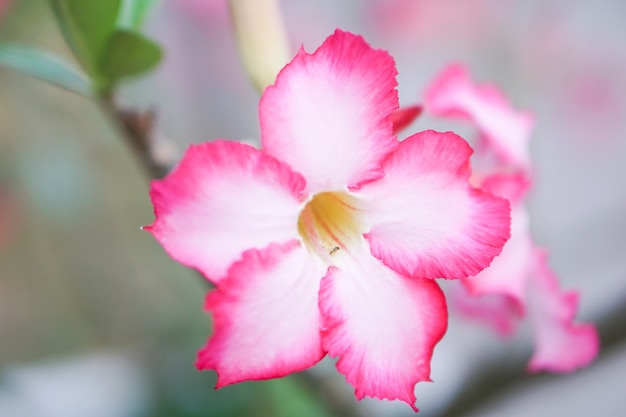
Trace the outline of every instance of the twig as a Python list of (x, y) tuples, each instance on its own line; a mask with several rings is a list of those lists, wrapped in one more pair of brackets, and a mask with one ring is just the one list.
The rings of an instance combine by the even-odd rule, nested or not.
[(111, 96), (105, 96), (99, 102), (102, 109), (121, 132), (126, 142), (131, 148), (141, 164), (144, 168), (149, 179), (158, 179), (164, 177), (171, 169), (176, 164), (176, 160), (162, 160), (155, 158), (154, 146), (155, 140), (155, 131), (154, 126), (156, 118), (156, 114), (154, 110), (150, 110), (142, 112), (135, 110), (127, 109), (123, 109), (117, 106)]

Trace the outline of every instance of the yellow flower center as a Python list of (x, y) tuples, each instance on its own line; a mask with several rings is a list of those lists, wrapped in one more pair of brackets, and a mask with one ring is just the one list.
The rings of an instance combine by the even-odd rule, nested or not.
[(300, 214), (298, 221), (298, 231), (307, 247), (328, 262), (332, 262), (331, 258), (346, 250), (349, 244), (360, 237), (362, 233), (357, 204), (357, 200), (345, 192), (324, 192), (315, 195), (306, 205)]

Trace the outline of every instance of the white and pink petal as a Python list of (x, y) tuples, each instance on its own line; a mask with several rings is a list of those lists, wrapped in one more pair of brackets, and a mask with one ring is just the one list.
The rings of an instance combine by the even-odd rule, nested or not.
[(447, 310), (444, 295), (434, 280), (407, 278), (388, 268), (369, 254), (364, 241), (362, 246), (341, 257), (338, 265), (330, 268), (327, 276), (322, 280), (319, 303), (323, 319), (322, 341), (324, 349), (332, 356), (338, 358), (336, 365), (339, 372), (345, 375), (347, 381), (354, 386), (356, 398), (361, 399), (367, 396), (384, 399), (405, 401), (416, 411), (414, 390), (415, 384), (421, 381), (430, 381), (430, 363), (434, 347), (442, 337), (447, 327)]
[(482, 294), (480, 295), (470, 294), (467, 288), (463, 285), (456, 284), (447, 294), (450, 306), (464, 318), (488, 326), (501, 336), (508, 337), (512, 335), (517, 328), (520, 318), (523, 314), (519, 308), (519, 303), (510, 297), (502, 294)]
[(393, 59), (386, 51), (374, 49), (359, 36), (338, 30), (311, 55), (303, 50), (280, 72), (274, 85), (267, 88), (261, 100), (259, 108), (262, 144), (265, 151), (296, 169), (306, 178), (308, 193), (343, 190), (347, 187), (380, 176), (380, 160), (398, 145), (393, 135), (390, 115), (399, 107), (395, 77), (397, 73)]
[(322, 349), (320, 332), (321, 320), (317, 301), (321, 277), (326, 273), (326, 267), (311, 257), (297, 240), (281, 245), (272, 245), (264, 250), (251, 250), (245, 253), (242, 260), (234, 264), (218, 288), (209, 293), (206, 302), (206, 309), (212, 314), (214, 322), (214, 332), (207, 344), (199, 353), (196, 365), (200, 369), (215, 369), (218, 374), (217, 387), (248, 380), (265, 379), (279, 377), (308, 368), (318, 362), (325, 354)]
[(530, 172), (531, 166), (529, 146), (530, 136), (534, 123), (534, 119), (531, 114), (513, 109), (499, 89), (490, 85), (474, 85), (465, 67), (459, 64), (454, 64), (445, 69), (430, 86), (425, 95), (425, 109), (436, 116), (449, 117), (464, 119), (473, 122), (487, 141), (489, 146), (494, 149), (504, 163), (510, 164), (526, 172)]
[(529, 231), (529, 220), (527, 210), (522, 206), (516, 206), (511, 212), (511, 237), (505, 244), (500, 254), (494, 258), (489, 266), (477, 274), (462, 280), (470, 293), (477, 296), (488, 295), (506, 296), (518, 305), (521, 312), (525, 311), (528, 283), (533, 270), (533, 256), (537, 249), (533, 243)]
[(595, 359), (599, 351), (599, 338), (595, 326), (589, 323), (581, 324), (574, 322), (578, 307), (578, 292), (562, 292), (559, 287), (557, 278), (548, 267), (545, 254), (538, 251), (535, 260), (535, 270), (528, 287), (528, 310), (533, 329), (533, 335), (535, 342), (535, 351), (527, 367), (532, 371), (571, 372), (589, 364)]
[(372, 228), (365, 234), (373, 255), (381, 260), (388, 266), (403, 275), (428, 278), (461, 278), (476, 274), (486, 267), (501, 251), (510, 234), (510, 207), (507, 201), (470, 186), (468, 181), (470, 174), (469, 160), (472, 150), (463, 139), (451, 132), (444, 133), (425, 131), (407, 138), (383, 163), (385, 175), (378, 180), (364, 185), (353, 193), (363, 201), (363, 216)]
[(479, 185), (483, 189), (499, 197), (506, 198), (510, 203), (513, 208), (522, 206), (524, 198), (532, 185), (532, 180), (526, 174), (517, 172), (519, 173), (500, 173), (489, 175), (483, 178)]
[(144, 228), (151, 232), (173, 258), (188, 266), (196, 268), (212, 281), (218, 283), (225, 275), (231, 264), (239, 259), (244, 251), (253, 248), (263, 248), (272, 243), (282, 243), (298, 237), (297, 221), (302, 204), (305, 181), (301, 176), (279, 161), (248, 145), (225, 140), (190, 146), (177, 168), (164, 179), (153, 181), (150, 192), (155, 212), (155, 222)]

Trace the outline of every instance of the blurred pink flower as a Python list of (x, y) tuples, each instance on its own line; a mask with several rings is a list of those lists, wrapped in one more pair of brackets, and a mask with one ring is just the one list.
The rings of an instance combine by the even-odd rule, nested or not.
[(516, 330), (521, 313), (517, 304), (508, 297), (497, 294), (484, 294), (480, 296), (472, 296), (465, 285), (450, 286), (446, 294), (448, 301), (452, 308), (464, 318), (490, 327), (501, 336), (506, 337), (513, 335)]
[(377, 30), (382, 34), (399, 39), (404, 39), (408, 41), (425, 40), (431, 41), (435, 38), (439, 43), (442, 39), (454, 37), (477, 40), (486, 36), (489, 28), (496, 21), (494, 13), (503, 2), (494, 2), (490, 0), (474, 0), (470, 1), (462, 0), (453, 1), (425, 0), (369, 0), (367, 9), (370, 26)]
[(191, 16), (206, 24), (209, 30), (214, 24), (229, 24), (228, 7), (226, 0), (168, 0), (173, 5), (184, 10)]
[(489, 295), (500, 295), (515, 306), (506, 307), (500, 314), (515, 315), (519, 317), (527, 316), (531, 324), (535, 346), (535, 350), (529, 364), (529, 370), (537, 371), (569, 372), (589, 364), (597, 355), (599, 348), (599, 340), (594, 326), (590, 324), (578, 324), (574, 323), (578, 305), (578, 293), (574, 291), (565, 293), (560, 290), (557, 278), (549, 268), (545, 252), (535, 246), (530, 235), (528, 215), (522, 198), (529, 185), (528, 181), (520, 175), (503, 175), (489, 177), (482, 186), (490, 192), (510, 200), (512, 209), (511, 239), (506, 243), (501, 254), (495, 258), (490, 266), (477, 275), (462, 280), (471, 293), (476, 296)]
[(430, 86), (425, 95), (425, 106), (427, 110), (436, 116), (457, 118), (472, 122), (480, 131), (485, 143), (477, 144), (484, 149), (495, 151), (497, 158), (507, 165), (515, 167), (529, 173), (531, 166), (529, 147), (530, 136), (534, 123), (532, 115), (526, 112), (514, 111), (502, 93), (493, 85), (483, 85), (477, 86), (472, 82), (466, 69), (461, 64), (454, 64), (445, 69)]
[[(550, 271), (545, 253), (534, 245), (529, 228), (529, 217), (523, 200), (531, 184), (532, 169), (528, 147), (533, 119), (529, 114), (516, 111), (508, 103), (501, 92), (493, 86), (474, 86), (466, 69), (458, 64), (445, 69), (428, 90), (424, 108), (439, 116), (463, 117), (473, 123), (483, 135), (484, 142), (477, 148), (484, 153), (494, 152), (497, 161), (474, 178), (486, 191), (507, 199), (511, 205), (511, 238), (488, 268), (476, 275), (462, 280), (471, 295), (485, 299), (485, 305), (478, 305), (483, 300), (469, 301), (456, 294), (460, 311), (469, 317), (483, 320), (505, 335), (512, 333), (514, 323), (527, 316), (532, 324), (535, 350), (528, 367), (533, 371), (569, 372), (589, 364), (598, 354), (599, 340), (594, 326), (590, 324), (574, 324), (579, 295), (575, 292), (561, 293), (556, 276)], [(490, 315), (498, 315), (495, 321)], [(501, 302), (494, 298), (501, 297)]]
[[(520, 60), (524, 74), (533, 84), (560, 130), (559, 135), (553, 135), (555, 140), (566, 140), (569, 146), (587, 145), (584, 151), (595, 152), (606, 150), (608, 145), (614, 144), (624, 137), (625, 132), (623, 120), (626, 113), (626, 86), (623, 75), (626, 71), (626, 57), (621, 39), (612, 32), (612, 26), (608, 21), (602, 28), (598, 24), (610, 13), (620, 15), (609, 2), (598, 8), (589, 4), (581, 3), (574, 6), (553, 10), (549, 12), (534, 10), (542, 16), (533, 19), (534, 26), (527, 31), (528, 40), (520, 44)], [(584, 13), (587, 19), (579, 19), (580, 13)]]
[(0, 16), (4, 15), (3, 14), (8, 8), (9, 7), (12, 0), (0, 0)]
[(399, 142), (393, 134), (392, 115), (398, 108), (394, 61), (385, 51), (372, 49), (361, 37), (337, 30), (312, 55), (301, 50), (265, 92), (259, 104), (262, 150), (236, 142), (220, 141), (191, 146), (178, 167), (167, 178), (153, 183), (151, 193), (156, 219), (148, 229), (173, 258), (200, 271), (218, 287), (207, 296), (206, 307), (214, 317), (214, 334), (198, 355), (197, 367), (218, 371), (218, 387), (246, 380), (278, 377), (310, 367), (327, 354), (338, 359), (336, 367), (354, 387), (358, 400), (366, 396), (405, 401), (416, 410), (414, 384), (429, 380), (431, 355), (447, 326), (447, 311), (444, 296), (433, 278), (460, 278), (479, 273), (501, 250), (509, 234), (509, 203), (469, 185), (471, 147), (454, 133), (421, 132)]

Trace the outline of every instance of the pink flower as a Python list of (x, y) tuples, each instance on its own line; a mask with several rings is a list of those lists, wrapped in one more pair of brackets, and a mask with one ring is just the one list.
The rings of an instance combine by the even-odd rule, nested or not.
[(556, 277), (550, 270), (545, 253), (534, 245), (529, 228), (529, 217), (523, 200), (531, 184), (532, 169), (528, 147), (532, 125), (532, 115), (513, 110), (499, 90), (492, 86), (474, 86), (463, 66), (455, 65), (445, 70), (428, 89), (425, 108), (440, 116), (459, 116), (472, 122), (486, 139), (477, 153), (479, 158), (486, 160), (485, 154), (494, 153), (496, 161), (483, 171), (481, 180), (477, 180), (486, 191), (510, 200), (511, 208), (511, 238), (488, 268), (474, 276), (462, 279), (470, 294), (480, 299), (473, 301), (465, 300), (457, 293), (456, 304), (465, 315), (488, 323), (503, 335), (511, 334), (514, 326), (522, 317), (528, 317), (532, 325), (535, 344), (535, 351), (528, 368), (535, 371), (569, 372), (589, 364), (597, 355), (599, 348), (598, 334), (592, 324), (574, 324), (579, 295), (575, 292), (562, 293)]
[(206, 307), (214, 317), (214, 333), (198, 356), (197, 367), (217, 370), (219, 387), (241, 381), (279, 377), (311, 367), (327, 354), (338, 358), (336, 367), (354, 387), (357, 399), (367, 396), (405, 401), (415, 409), (414, 384), (429, 380), (430, 361), (435, 344), (442, 338), (448, 322), (445, 299), (434, 278), (460, 278), (479, 273), (501, 250), (509, 234), (509, 203), (468, 185), (470, 148), (457, 134), (425, 131), (398, 142), (392, 132), (391, 114), (398, 109), (394, 61), (386, 52), (372, 49), (361, 37), (337, 30), (313, 55), (301, 50), (265, 92), (259, 104), (262, 150), (238, 142), (218, 141), (190, 146), (179, 166), (167, 178), (153, 183), (151, 193), (156, 219), (148, 229), (174, 259), (199, 270), (218, 287), (207, 295)]
[(501, 254), (495, 258), (490, 266), (475, 276), (463, 279), (463, 282), (474, 296), (489, 296), (500, 295), (508, 305), (501, 305), (500, 315), (516, 322), (526, 315), (531, 323), (535, 349), (528, 366), (530, 371), (570, 372), (587, 365), (597, 356), (599, 349), (599, 340), (595, 327), (590, 324), (578, 324), (574, 323), (578, 305), (578, 293), (574, 291), (565, 293), (560, 290), (557, 278), (548, 266), (546, 253), (535, 246), (530, 235), (528, 214), (523, 203), (523, 197), (530, 184), (522, 175), (500, 175), (488, 178), (482, 186), (487, 190), (510, 200), (512, 208), (511, 239), (506, 243)]
[(10, 6), (12, 2), (12, 0), (0, 0), (0, 17), (4, 17), (3, 16), (5, 12)]
[(470, 79), (466, 69), (462, 65), (456, 64), (448, 67), (441, 73), (428, 89), (425, 96), (425, 108), (435, 116), (458, 118), (470, 121), (479, 129), (484, 139), (484, 148), (493, 150), (498, 158), (505, 164), (515, 167), (528, 173), (531, 166), (529, 147), (530, 136), (534, 123), (532, 115), (528, 113), (514, 110), (500, 91), (496, 87), (489, 85), (476, 86)]

